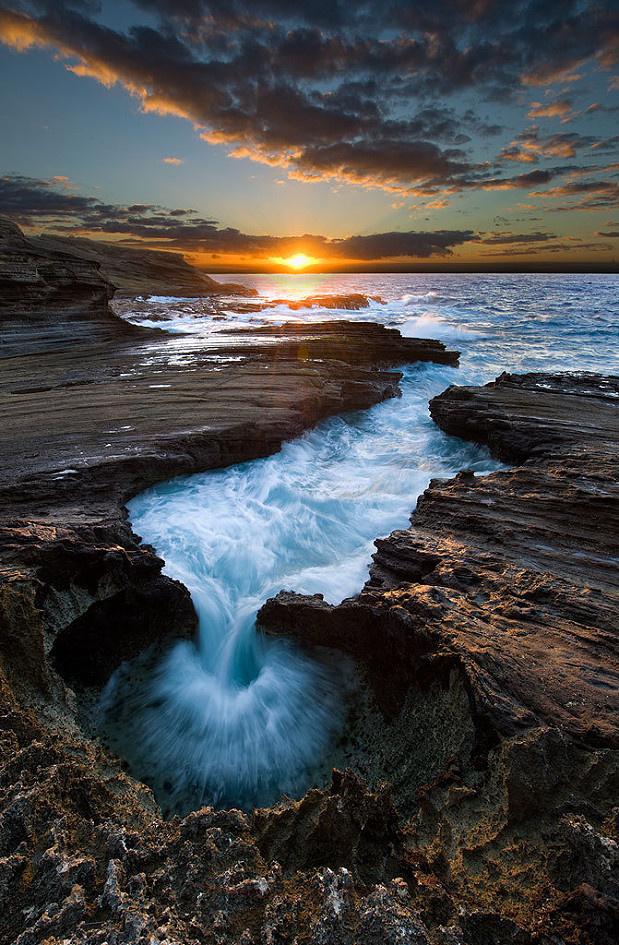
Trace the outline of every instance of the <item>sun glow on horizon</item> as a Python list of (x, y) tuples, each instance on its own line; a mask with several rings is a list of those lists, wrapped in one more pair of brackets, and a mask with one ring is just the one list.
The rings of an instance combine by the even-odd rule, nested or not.
[(305, 268), (315, 262), (314, 258), (303, 253), (299, 253), (282, 260), (286, 265), (295, 270), (300, 270)]

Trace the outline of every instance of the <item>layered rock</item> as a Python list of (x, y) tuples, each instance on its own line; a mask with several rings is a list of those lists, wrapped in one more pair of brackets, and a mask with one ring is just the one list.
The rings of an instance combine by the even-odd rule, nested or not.
[(49, 311), (61, 311), (65, 316), (84, 311), (92, 313), (105, 312), (113, 290), (101, 273), (97, 263), (57, 250), (51, 251), (24, 237), (19, 227), (6, 218), (0, 216), (0, 314), (5, 315), (39, 314)]
[[(120, 506), (130, 494), (159, 479), (266, 454), (322, 416), (397, 395), (397, 375), (374, 368), (420, 352), (384, 329), (304, 326), (180, 347), (173, 338), (143, 336), (6, 360), (0, 383), (1, 470), (0, 567), (0, 943), (68, 941), (92, 945), (167, 942), (249, 945), (253, 943), (496, 945), (612, 945), (617, 917), (616, 651), (612, 627), (612, 531), (616, 510), (611, 449), (616, 448), (616, 380), (587, 377), (504, 378), (485, 389), (452, 389), (432, 404), (433, 415), (452, 432), (478, 439), (521, 466), (480, 479), (465, 473), (448, 482), (434, 481), (421, 499), (412, 527), (378, 543), (371, 580), (360, 597), (334, 608), (315, 598), (280, 595), (261, 612), (266, 629), (350, 652), (369, 681), (340, 754), (358, 774), (334, 772), (332, 785), (251, 815), (205, 808), (181, 820), (164, 821), (148, 789), (123, 774), (121, 765), (79, 726), (84, 706), (119, 660), (164, 637), (191, 634), (196, 620), (186, 590), (161, 574), (161, 561), (131, 533)], [(240, 361), (220, 362), (223, 345)], [(437, 360), (453, 356), (436, 346)]]
[[(397, 329), (390, 329), (381, 324), (339, 320), (311, 324), (290, 322), (245, 329), (222, 329), (220, 333), (222, 337), (232, 333), (236, 338), (252, 337), (252, 351), (273, 352), (273, 342), (277, 342), (276, 351), (278, 357), (305, 359), (332, 359), (360, 365), (369, 364), (391, 365), (426, 361), (456, 366), (460, 353), (446, 348), (445, 344), (436, 340), (403, 337)], [(219, 347), (221, 352), (237, 353), (238, 343), (228, 349), (224, 343)], [(268, 347), (260, 348), (261, 339), (269, 339)]]
[(120, 244), (73, 237), (62, 237), (45, 234), (32, 239), (33, 243), (44, 251), (67, 253), (79, 259), (91, 261), (98, 264), (103, 277), (117, 288), (119, 295), (156, 295), (190, 297), (200, 296), (257, 295), (256, 291), (235, 283), (218, 282), (188, 263), (182, 254), (167, 251), (143, 249)]
[[(85, 344), (7, 359), (0, 383), (0, 565), (9, 581), (36, 586), (35, 597), (47, 623), (48, 651), (66, 678), (103, 682), (113, 665), (144, 647), (146, 628), (151, 627), (151, 642), (163, 635), (191, 633), (195, 623), (176, 587), (159, 573), (162, 563), (136, 542), (123, 520), (122, 503), (149, 484), (171, 477), (267, 455), (323, 417), (346, 410), (366, 408), (398, 393), (399, 374), (380, 370), (372, 365), (427, 357), (427, 351), (405, 345), (397, 332), (378, 332), (365, 325), (361, 333), (348, 323), (334, 323), (338, 360), (325, 357), (322, 326), (296, 326), (295, 343), (304, 346), (305, 358), (291, 357), (287, 339), (272, 338), (267, 347), (257, 338), (224, 339), (233, 359), (222, 361), (221, 339), (201, 342), (179, 357), (175, 338), (142, 330), (135, 337)], [(363, 365), (357, 365), (360, 339), (366, 339)], [(138, 606), (139, 599), (151, 598), (152, 606)], [(443, 347), (436, 347), (437, 358), (445, 356)], [(169, 604), (160, 604), (169, 590)]]
[(419, 813), (413, 813), (410, 855), (432, 865), (453, 898), (478, 902), (478, 909), (517, 923), (538, 941), (555, 934), (561, 941), (611, 942), (618, 914), (616, 797), (619, 784), (619, 657), (616, 632), (619, 598), (616, 566), (619, 502), (616, 454), (619, 435), (619, 379), (581, 375), (505, 375), (483, 388), (452, 388), (431, 402), (431, 415), (448, 432), (487, 444), (498, 455), (522, 465), (479, 478), (465, 471), (451, 481), (434, 480), (419, 501), (410, 526), (378, 542), (370, 580), (359, 597), (332, 607), (319, 598), (282, 594), (264, 605), (258, 619), (268, 632), (292, 634), (304, 642), (345, 649), (361, 664), (388, 719), (398, 719), (413, 691), (436, 695), (450, 690), (458, 678), (465, 688), (474, 735), (468, 756), (459, 749), (450, 768), (419, 792)]
[(241, 294), (245, 296), (257, 295), (255, 290), (231, 283), (219, 283), (190, 266), (180, 254), (134, 249), (96, 241), (48, 236), (26, 238), (18, 226), (6, 217), (0, 217), (0, 358), (48, 350), (51, 346), (66, 347), (77, 343), (137, 337), (142, 331), (116, 315), (108, 305), (118, 288), (125, 295), (150, 294), (217, 297)]
[(263, 308), (274, 308), (282, 305), (294, 310), (309, 308), (333, 309), (354, 311), (368, 308), (371, 302), (382, 302), (381, 296), (370, 296), (360, 293), (349, 293), (345, 294), (317, 294), (298, 299), (288, 299), (282, 298), (270, 300), (263, 304)]
[(68, 346), (83, 340), (118, 339), (137, 335), (141, 331), (114, 315), (108, 305), (115, 289), (102, 274), (97, 262), (55, 249), (50, 249), (24, 237), (20, 229), (7, 218), (0, 217), (0, 358), (47, 349), (51, 346)]
[[(387, 793), (369, 789), (352, 775), (336, 776), (332, 786), (254, 817), (206, 809), (180, 821), (164, 821), (148, 790), (123, 774), (120, 763), (82, 733), (82, 714), (118, 662), (163, 639), (192, 634), (196, 619), (186, 590), (160, 573), (162, 561), (131, 532), (123, 516), (122, 501), (149, 483), (181, 473), (219, 466), (273, 452), (282, 442), (328, 414), (372, 404), (398, 393), (398, 374), (349, 363), (344, 347), (337, 360), (284, 358), (275, 338), (266, 351), (245, 336), (237, 342), (243, 359), (224, 362), (213, 357), (218, 345), (180, 354), (174, 337), (142, 335), (129, 341), (86, 344), (6, 360), (0, 383), (2, 466), (0, 478), (0, 690), (3, 722), (0, 728), (0, 943), (21, 943), (67, 938), (74, 942), (107, 943), (288, 941), (293, 929), (309, 929), (313, 941), (401, 942), (402, 929), (424, 941), (425, 926), (400, 875), (400, 829)], [(393, 361), (402, 357), (398, 337), (390, 334)], [(312, 352), (312, 324), (306, 342)]]

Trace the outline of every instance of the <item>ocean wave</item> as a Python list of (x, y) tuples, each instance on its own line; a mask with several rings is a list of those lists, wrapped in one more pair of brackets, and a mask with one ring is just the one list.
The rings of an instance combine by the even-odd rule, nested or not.
[(462, 338), (470, 339), (481, 336), (481, 333), (452, 323), (437, 315), (430, 313), (424, 313), (412, 318), (408, 318), (397, 325), (403, 337), (430, 338), (441, 340), (452, 340)]

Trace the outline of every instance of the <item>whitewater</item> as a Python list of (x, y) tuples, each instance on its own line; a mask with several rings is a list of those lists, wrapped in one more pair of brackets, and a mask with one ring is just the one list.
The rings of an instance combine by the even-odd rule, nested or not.
[(400, 275), (243, 277), (266, 298), (302, 298), (311, 294), (362, 292), (384, 299), (358, 312), (311, 309), (292, 312), (284, 305), (261, 312), (213, 318), (200, 300), (154, 298), (133, 320), (166, 328), (178, 339), (178, 357), (188, 356), (196, 342), (222, 327), (306, 319), (354, 318), (382, 322), (411, 337), (436, 337), (462, 352), (460, 368), (426, 364), (402, 367), (401, 396), (366, 411), (328, 419), (269, 458), (172, 480), (149, 489), (128, 503), (132, 527), (165, 559), (165, 572), (189, 588), (200, 623), (196, 641), (178, 641), (164, 653), (148, 652), (121, 667), (110, 680), (101, 700), (101, 731), (111, 747), (127, 760), (134, 775), (152, 786), (164, 809), (181, 813), (206, 803), (247, 808), (271, 804), (284, 794), (298, 796), (327, 773), (330, 756), (344, 725), (354, 675), (344, 660), (331, 653), (308, 653), (286, 640), (268, 638), (256, 631), (255, 616), (264, 601), (282, 589), (321, 594), (333, 604), (358, 592), (367, 578), (375, 538), (407, 525), (417, 499), (433, 477), (450, 477), (464, 467), (483, 475), (499, 466), (484, 449), (443, 434), (430, 420), (427, 401), (451, 384), (486, 383), (502, 371), (598, 370), (609, 374), (618, 370), (619, 279), (615, 276)]

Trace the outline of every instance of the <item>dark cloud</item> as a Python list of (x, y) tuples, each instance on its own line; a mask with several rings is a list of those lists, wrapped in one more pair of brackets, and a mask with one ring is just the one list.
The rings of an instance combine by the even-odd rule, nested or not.
[(423, 258), (449, 256), (454, 247), (477, 238), (471, 230), (457, 230), (389, 232), (330, 239), (322, 235), (279, 236), (246, 234), (234, 228), (220, 226), (216, 221), (199, 217), (192, 210), (163, 208), (155, 205), (137, 204), (129, 206), (106, 204), (93, 198), (74, 195), (62, 190), (56, 180), (42, 180), (20, 176), (0, 177), (0, 209), (21, 225), (46, 228), (57, 233), (79, 233), (106, 238), (123, 236), (126, 242), (139, 243), (182, 251), (257, 256), (285, 257), (301, 250), (320, 257), (366, 260), (383, 259), (392, 257)]
[(581, 134), (574, 132), (566, 132), (547, 135), (542, 135), (538, 127), (534, 126), (521, 131), (513, 140), (499, 155), (499, 160), (517, 161), (527, 163), (535, 163), (542, 158), (554, 157), (573, 158), (579, 150), (594, 148), (601, 148), (605, 150), (608, 148), (608, 141), (595, 136)]
[[(136, 25), (124, 33), (101, 23), (90, 0), (10, 0), (0, 11), (0, 39), (16, 48), (47, 47), (64, 59), (76, 74), (95, 78), (107, 85), (119, 83), (140, 100), (145, 111), (183, 116), (194, 123), (206, 141), (227, 145), (233, 155), (283, 167), (294, 176), (312, 180), (336, 178), (365, 186), (432, 194), (443, 186), (452, 192), (469, 187), (484, 171), (469, 149), (472, 137), (482, 140), (501, 131), (496, 122), (444, 102), (449, 94), (472, 90), (481, 102), (509, 98), (519, 86), (551, 82), (587, 62), (609, 67), (616, 60), (619, 14), (613, 4), (592, 0), (476, 0), (395, 0), (353, 3), (336, 0), (180, 0), (139, 0), (133, 5), (137, 22), (146, 10), (157, 26)], [(572, 102), (557, 99), (530, 107), (537, 116), (567, 116)], [(568, 153), (571, 144), (555, 142), (555, 151), (537, 152), (520, 144), (519, 151), (502, 157), (519, 160), (518, 154), (540, 156)]]
[(619, 184), (613, 181), (594, 179), (585, 179), (583, 180), (570, 180), (542, 191), (532, 191), (530, 196), (553, 200), (559, 198), (574, 198), (574, 202), (563, 206), (552, 206), (547, 208), (556, 211), (579, 210), (599, 210), (619, 207)]
[(489, 252), (484, 254), (484, 258), (496, 256), (505, 257), (530, 256), (543, 255), (578, 251), (605, 252), (613, 248), (611, 244), (595, 242), (582, 242), (578, 240), (571, 240), (573, 241), (555, 242), (547, 243), (540, 247), (527, 247), (526, 249), (510, 248), (494, 252)]
[(503, 233), (497, 233), (484, 237), (480, 242), (485, 245), (517, 244), (542, 243), (556, 238), (556, 234), (552, 234), (540, 232), (534, 233), (519, 234)]
[(214, 225), (215, 221), (195, 217), (195, 211), (183, 208), (167, 209), (156, 205), (136, 204), (125, 206), (105, 203), (96, 198), (74, 193), (70, 182), (65, 178), (38, 179), (19, 175), (7, 175), (0, 178), (0, 211), (20, 223), (30, 224), (38, 220), (50, 220), (62, 225), (64, 221), (72, 221), (72, 225), (87, 226), (98, 229), (113, 224), (124, 226), (146, 224), (154, 226), (176, 225), (179, 217), (190, 217), (196, 225)]
[(432, 232), (392, 232), (362, 236), (352, 236), (342, 240), (332, 240), (329, 245), (329, 254), (341, 257), (366, 260), (378, 259), (398, 256), (424, 258), (432, 256), (445, 256), (450, 254), (453, 247), (475, 239), (475, 234), (471, 231), (444, 230)]
[(472, 182), (469, 186), (477, 186), (487, 190), (499, 190), (528, 189), (532, 187), (546, 185), (565, 172), (567, 168), (551, 169), (540, 169), (506, 178), (492, 178), (484, 179)]

